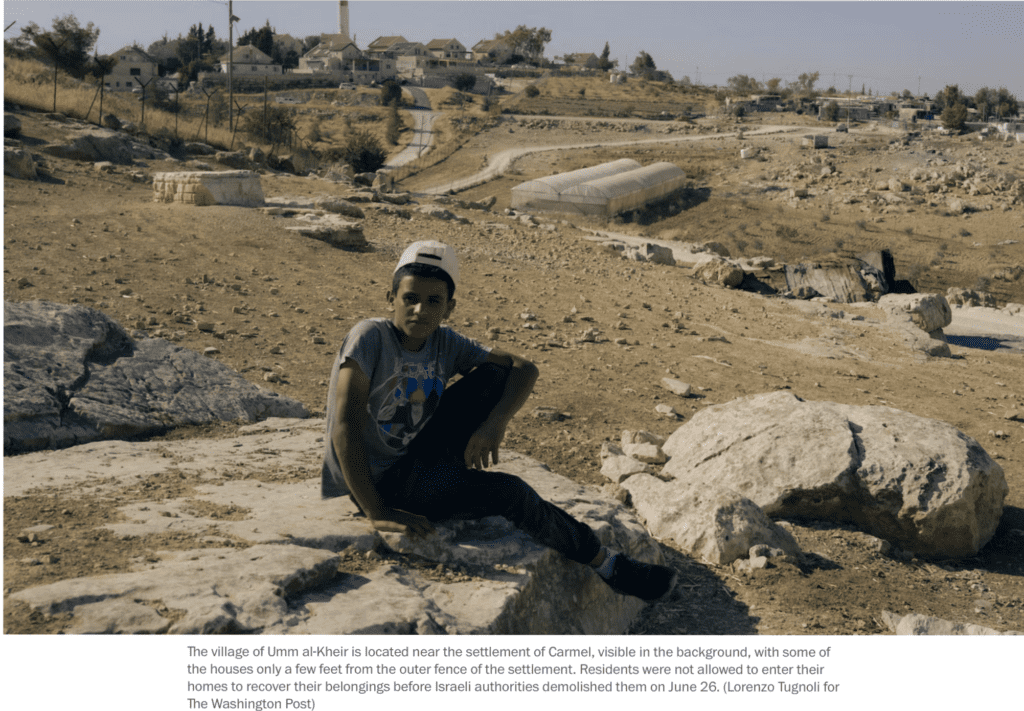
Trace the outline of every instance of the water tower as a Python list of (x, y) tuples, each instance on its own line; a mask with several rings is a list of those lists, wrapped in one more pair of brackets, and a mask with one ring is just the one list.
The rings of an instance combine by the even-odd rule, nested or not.
[(350, 40), (349, 27), (348, 1), (344, 0), (339, 1), (339, 26), (339, 34), (345, 38)]

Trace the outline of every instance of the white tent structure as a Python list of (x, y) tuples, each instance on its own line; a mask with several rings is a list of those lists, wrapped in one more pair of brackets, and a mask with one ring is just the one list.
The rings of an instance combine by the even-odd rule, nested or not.
[(671, 163), (662, 162), (643, 167), (633, 159), (621, 159), (583, 169), (526, 182), (512, 189), (511, 207), (515, 209), (561, 212), (597, 216), (610, 216), (639, 207), (664, 197), (683, 186), (686, 177), (683, 171)]

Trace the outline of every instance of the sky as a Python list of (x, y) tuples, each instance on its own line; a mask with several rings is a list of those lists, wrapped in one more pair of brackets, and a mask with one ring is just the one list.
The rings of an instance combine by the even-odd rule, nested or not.
[[(544, 53), (548, 59), (575, 51), (601, 53), (606, 41), (622, 69), (630, 65), (642, 49), (677, 80), (687, 76), (695, 83), (725, 86), (730, 77), (742, 74), (761, 81), (777, 77), (788, 83), (804, 73), (819, 72), (818, 89), (871, 89), (875, 94), (908, 91), (933, 95), (947, 84), (958, 84), (963, 93), (974, 94), (980, 87), (1004, 87), (1024, 101), (1024, 2), (634, 2), (587, 0), (532, 2), (525, 0), (398, 1), (382, 0), (349, 2), (349, 29), (361, 49), (378, 36), (397, 35), (426, 44), (430, 39), (454, 37), (467, 46), (519, 25), (548, 28), (553, 36)], [(4, 36), (10, 39), (32, 20), (47, 30), (55, 17), (73, 13), (82, 25), (92, 21), (100, 30), (97, 51), (108, 54), (135, 42), (145, 47), (166, 33), (172, 38), (186, 33), (192, 24), (212, 25), (218, 37), (227, 38), (228, 3), (220, 0), (8, 0), (4, 2), (4, 26), (17, 22)], [(269, 22), (277, 32), (298, 37), (337, 31), (338, 3), (326, 0), (235, 0), (236, 35)]]

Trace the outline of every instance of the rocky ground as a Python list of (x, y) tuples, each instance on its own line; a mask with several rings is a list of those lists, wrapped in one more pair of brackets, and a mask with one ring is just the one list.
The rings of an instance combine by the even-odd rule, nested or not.
[[(505, 120), (441, 163), (406, 179), (399, 188), (419, 191), (480, 170), (485, 155), (504, 146), (602, 142), (601, 149), (544, 152), (514, 163), (514, 174), (465, 192), (459, 198), (497, 197), (491, 212), (450, 208), (460, 219), (445, 220), (376, 203), (364, 205), (367, 251), (343, 251), (285, 230), (289, 218), (239, 207), (191, 207), (154, 203), (147, 176), (183, 165), (159, 160), (99, 173), (91, 164), (49, 158), (41, 181), (4, 180), (4, 300), (42, 299), (97, 307), (127, 326), (212, 355), (250, 379), (323, 412), (328, 373), (338, 344), (350, 325), (367, 316), (384, 315), (391, 267), (404, 245), (415, 239), (441, 239), (460, 251), (463, 279), (451, 325), (476, 338), (526, 356), (539, 365), (542, 376), (530, 401), (511, 426), (505, 446), (538, 459), (579, 483), (601, 485), (599, 447), (626, 429), (646, 429), (668, 436), (678, 424), (657, 414), (655, 405), (671, 403), (684, 419), (708, 405), (784, 388), (806, 399), (891, 406), (950, 423), (978, 440), (1004, 469), (1011, 489), (998, 535), (975, 559), (931, 562), (880, 554), (861, 532), (825, 521), (792, 522), (792, 531), (808, 557), (803, 563), (744, 573), (691, 561), (665, 542), (665, 551), (682, 574), (672, 599), (648, 607), (633, 631), (645, 634), (880, 634), (882, 610), (923, 613), (1002, 630), (1024, 630), (1024, 428), (1006, 415), (1024, 408), (1024, 370), (1019, 353), (952, 347), (954, 358), (924, 360), (887, 334), (839, 313), (881, 317), (877, 309), (768, 298), (701, 284), (679, 268), (626, 262), (588, 238), (590, 228), (690, 242), (717, 241), (737, 256), (765, 254), (784, 261), (889, 247), (901, 274), (924, 290), (984, 286), (1002, 302), (1024, 302), (1024, 249), (1017, 243), (1024, 221), (1024, 208), (1012, 191), (1024, 170), (1022, 146), (966, 138), (916, 138), (854, 130), (823, 152), (800, 149), (798, 137), (810, 129), (743, 141), (718, 135), (750, 124), (708, 122), (675, 135), (708, 135), (712, 140), (615, 148), (612, 142), (672, 137), (658, 121), (647, 127), (553, 125)], [(11, 633), (59, 632), (62, 625), (5, 598), (15, 590), (87, 573), (122, 571), (160, 550), (202, 546), (189, 535), (120, 539), (100, 529), (126, 501), (154, 501), (186, 494), (194, 483), (186, 478), (131, 487), (112, 494), (57, 498), (45, 490), (4, 499), (4, 628)], [(620, 157), (676, 162), (694, 180), (683, 198), (661, 210), (598, 225), (547, 217), (537, 226), (503, 214), (511, 187), (526, 179)], [(346, 194), (343, 185), (267, 172), (261, 179), (267, 197)], [(62, 126), (24, 114), (25, 148), (58, 139)], [(681, 399), (658, 386), (665, 375), (691, 383), (695, 395)], [(235, 430), (227, 424), (167, 437), (216, 437)], [(566, 415), (559, 422), (531, 415), (543, 405)], [(739, 149), (759, 147), (762, 160), (740, 161)], [(602, 332), (596, 343), (575, 342), (590, 327)], [(57, 526), (44, 535), (24, 533), (40, 523)], [(286, 478), (317, 477), (312, 471), (280, 472)], [(806, 198), (789, 197), (793, 186), (808, 188)], [(901, 180), (908, 189), (890, 190), (889, 178)], [(960, 215), (951, 200), (969, 204)]]

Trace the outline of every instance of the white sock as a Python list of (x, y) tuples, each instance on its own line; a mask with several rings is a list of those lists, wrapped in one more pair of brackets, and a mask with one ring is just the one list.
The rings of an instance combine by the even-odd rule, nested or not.
[(612, 575), (614, 564), (614, 560), (617, 554), (613, 554), (605, 547), (601, 547), (605, 554), (604, 560), (599, 566), (594, 566), (594, 570), (604, 579), (608, 579)]

